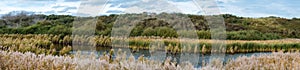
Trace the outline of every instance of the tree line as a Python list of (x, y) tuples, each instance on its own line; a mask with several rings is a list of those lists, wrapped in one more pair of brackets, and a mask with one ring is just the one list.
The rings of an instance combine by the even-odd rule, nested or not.
[[(114, 14), (105, 16), (87, 17), (80, 17), (68, 15), (53, 15), (33, 14), (29, 12), (21, 11), (23, 12), (12, 12), (8, 14), (2, 16), (0, 20), (0, 33), (3, 34), (45, 34), (68, 35), (72, 34), (72, 30), (74, 30), (73, 26), (73, 22), (80, 18), (89, 19), (96, 19), (95, 24), (96, 22), (95, 28), (96, 26), (95, 35), (101, 35), (110, 36), (113, 27), (115, 27), (118, 25), (113, 25), (117, 22), (121, 24), (126, 24), (135, 23), (135, 25), (132, 29), (130, 36), (149, 36), (172, 37), (179, 37), (175, 27), (178, 26), (182, 26), (183, 28), (188, 27), (185, 23), (191, 22), (196, 31), (195, 31), (199, 39), (211, 39), (210, 27), (206, 20), (204, 15), (195, 15), (176, 13), (161, 13), (157, 14), (153, 13), (127, 14), (116, 15)], [(229, 14), (222, 14), (220, 15), (212, 15), (215, 16), (220, 16), (224, 18), (225, 25), (226, 29), (227, 39), (236, 40), (266, 40), (286, 38), (300, 38), (300, 19), (298, 18), (286, 19), (288, 18), (274, 17), (275, 16), (257, 18), (241, 17)], [(138, 21), (134, 21), (134, 20), (144, 16), (148, 17), (142, 19)], [(171, 19), (161, 19), (157, 17), (167, 17)], [(89, 23), (91, 22), (80, 22), (83, 24)], [(179, 17), (182, 16), (188, 18), (188, 19), (183, 18)], [(188, 22), (184, 21), (188, 20)]]

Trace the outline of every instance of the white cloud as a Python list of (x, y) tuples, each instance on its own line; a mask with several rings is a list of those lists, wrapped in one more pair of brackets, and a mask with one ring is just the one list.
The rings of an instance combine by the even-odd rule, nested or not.
[(299, 17), (298, 11), (300, 11), (298, 3), (296, 3), (300, 1), (282, 2), (284, 1), (268, 1), (254, 0), (250, 2), (246, 0), (218, 0), (214, 1), (206, 0), (191, 0), (181, 1), (175, 0), (177, 1), (167, 0), (141, 0), (137, 1), (117, 0), (112, 0), (106, 5), (106, 0), (102, 0), (74, 1), (65, 1), (61, 0), (53, 1), (6, 1), (0, 1), (0, 7), (1, 9), (0, 14), (5, 14), (12, 11), (24, 11), (37, 12), (43, 14), (53, 14), (84, 15), (90, 15), (90, 16), (114, 14), (123, 13), (133, 13), (150, 12), (154, 12), (158, 13), (163, 12), (179, 12), (187, 14), (221, 14), (219, 13), (226, 14), (232, 14), (240, 16), (253, 17), (279, 16), (284, 17)]
[(198, 8), (193, 1), (179, 2), (171, 2), (170, 0), (170, 3), (174, 5), (175, 7), (176, 5), (176, 8), (180, 9), (180, 12), (187, 14), (198, 14), (200, 13), (198, 12), (202, 10)]
[[(53, 1), (4, 1), (0, 3), (0, 8), (4, 11), (0, 11), (0, 14), (6, 14), (12, 11), (28, 11), (44, 14), (69, 14), (76, 13), (77, 11), (73, 9), (74, 10), (70, 10), (60, 13), (57, 12), (59, 11), (63, 11), (65, 8), (70, 7), (78, 7), (80, 3), (81, 2), (69, 2)], [(56, 8), (52, 8), (55, 6), (64, 6), (62, 7)], [(53, 11), (53, 13), (45, 13), (47, 12), (51, 12), (49, 11)]]
[[(154, 1), (148, 0), (144, 0), (142, 1), (136, 2), (132, 2), (123, 4), (120, 4), (115, 7), (110, 7), (106, 9), (109, 10), (113, 10), (124, 11), (124, 13), (134, 13), (151, 12), (159, 13), (164, 12), (179, 12), (189, 14), (197, 14), (199, 10), (196, 6), (192, 1), (176, 2), (168, 1), (164, 0)], [(120, 6), (126, 6), (126, 8)], [(111, 13), (107, 13), (105, 14), (109, 14)]]
[(225, 3), (229, 3), (236, 2), (239, 0), (215, 0), (217, 1)]
[(287, 6), (290, 4), (285, 4), (281, 2), (271, 1), (273, 2), (268, 1), (262, 2), (256, 2), (261, 0), (254, 1), (249, 4), (249, 3), (244, 1), (240, 1), (236, 0), (236, 1), (229, 2), (221, 4), (220, 5), (225, 7), (220, 8), (223, 15), (224, 14), (232, 14), (245, 17), (261, 17), (276, 16), (288, 18), (297, 17), (299, 17), (300, 15), (298, 15), (297, 11), (300, 11), (299, 9), (292, 6)]
[(105, 12), (106, 11), (106, 7), (107, 8), (112, 4), (107, 4), (106, 0), (96, 1), (98, 0), (92, 0), (90, 1), (82, 1), (82, 2), (78, 9), (77, 14), (79, 16), (97, 16), (101, 13)]
[(160, 13), (163, 12), (177, 12), (181, 11), (177, 8), (176, 7), (176, 6), (172, 4), (167, 1), (163, 0), (160, 0), (156, 1), (145, 1), (136, 3), (132, 5), (133, 6), (124, 11), (127, 13), (135, 13), (150, 12)]

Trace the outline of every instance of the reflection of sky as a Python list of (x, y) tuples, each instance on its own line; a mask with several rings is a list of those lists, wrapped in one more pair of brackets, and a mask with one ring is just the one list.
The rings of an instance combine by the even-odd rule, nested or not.
[[(83, 5), (89, 9), (84, 9), (84, 12), (78, 14), (87, 14), (94, 13), (100, 15), (114, 14), (129, 13), (137, 13), (145, 11), (156, 12), (179, 12), (189, 14), (204, 14), (203, 10), (199, 9), (198, 5), (193, 2), (197, 1), (199, 0), (111, 0), (106, 3), (104, 0), (98, 1), (87, 2), (76, 0), (52, 0), (44, 1), (34, 0), (28, 1), (6, 0), (0, 2), (0, 15), (13, 11), (27, 11), (40, 13), (45, 14), (62, 14), (73, 15), (77, 14), (79, 8)], [(220, 13), (224, 14), (225, 13), (248, 17), (260, 17), (275, 16), (291, 18), (294, 17), (300, 17), (298, 13), (300, 5), (300, 1), (296, 0), (250, 0), (252, 1), (246, 0), (216, 0), (217, 5), (209, 6), (206, 8), (213, 8), (220, 9)], [(200, 4), (207, 4), (205, 3), (197, 3)], [(92, 11), (86, 11), (90, 9)]]

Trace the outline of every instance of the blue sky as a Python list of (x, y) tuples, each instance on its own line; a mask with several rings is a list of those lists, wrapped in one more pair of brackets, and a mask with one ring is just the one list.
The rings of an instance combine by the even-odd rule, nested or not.
[(194, 14), (203, 15), (208, 14), (207, 10), (214, 13), (212, 14), (232, 14), (240, 16), (249, 17), (262, 17), (275, 16), (289, 18), (297, 17), (300, 18), (300, 13), (297, 12), (300, 11), (300, 0), (218, 0), (207, 2), (205, 2), (209, 0), (111, 0), (107, 1), (103, 0), (95, 1), (91, 1), (69, 0), (5, 0), (0, 2), (0, 14), (5, 14), (12, 11), (27, 11), (39, 13), (44, 14), (59, 14), (83, 16), (86, 15), (92, 16), (97, 15), (105, 15), (114, 14), (131, 13), (152, 12), (160, 13), (161, 12), (179, 12), (187, 14)]

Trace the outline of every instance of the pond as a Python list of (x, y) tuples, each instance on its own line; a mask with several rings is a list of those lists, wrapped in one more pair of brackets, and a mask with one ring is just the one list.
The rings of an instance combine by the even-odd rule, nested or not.
[[(97, 55), (102, 55), (104, 53), (110, 53), (108, 52), (112, 49), (114, 49), (115, 53), (120, 49), (123, 51), (126, 50), (131, 52), (130, 53), (126, 55), (128, 56), (132, 54), (137, 60), (138, 58), (138, 57), (143, 55), (146, 58), (152, 60), (164, 61), (166, 58), (171, 57), (174, 62), (180, 63), (181, 60), (184, 59), (188, 58), (193, 60), (187, 60), (191, 62), (196, 66), (194, 67), (201, 67), (202, 64), (206, 64), (209, 63), (210, 60), (213, 59), (212, 54), (210, 53), (206, 54), (198, 53), (176, 53), (178, 54), (165, 53), (165, 51), (155, 51), (154, 53), (150, 53), (152, 52), (148, 50), (130, 51), (130, 50), (131, 49), (121, 48), (109, 48), (99, 47), (101, 48), (97, 48)], [(213, 55), (218, 57), (218, 55), (223, 56), (220, 58), (224, 58), (223, 62), (225, 63), (229, 60), (233, 60), (237, 58), (238, 57), (242, 56), (246, 56), (248, 57), (253, 55), (254, 56), (260, 55), (263, 54), (271, 54), (271, 52), (255, 52), (253, 53), (244, 53), (226, 54), (213, 54)], [(88, 53), (91, 51), (80, 51), (83, 53)], [(71, 54), (74, 54), (78, 51), (72, 51)], [(114, 55), (113, 58), (115, 58)]]

